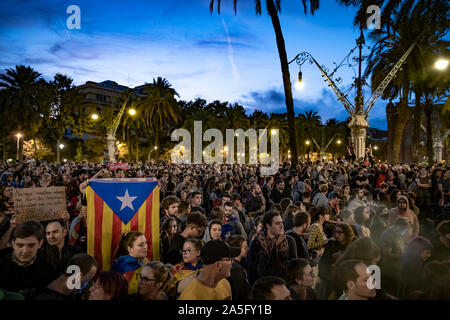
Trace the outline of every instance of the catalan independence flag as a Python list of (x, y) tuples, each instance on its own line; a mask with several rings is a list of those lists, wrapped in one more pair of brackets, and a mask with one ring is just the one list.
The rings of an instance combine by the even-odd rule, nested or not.
[(134, 178), (132, 179), (97, 179), (91, 180), (86, 190), (87, 206), (87, 252), (96, 259), (100, 269), (105, 271), (110, 270), (112, 262), (122, 234), (132, 231), (139, 231), (145, 235), (148, 245), (148, 260), (159, 260), (159, 190), (157, 181), (153, 178)]

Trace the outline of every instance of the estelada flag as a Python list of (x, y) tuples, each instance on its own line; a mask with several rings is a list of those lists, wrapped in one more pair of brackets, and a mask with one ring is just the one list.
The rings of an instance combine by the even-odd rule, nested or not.
[(87, 206), (87, 252), (96, 259), (101, 270), (110, 270), (112, 262), (122, 234), (132, 231), (139, 231), (145, 235), (148, 245), (148, 260), (159, 260), (159, 218), (159, 190), (157, 181), (153, 178), (134, 178), (132, 179), (97, 179), (91, 180), (86, 190)]

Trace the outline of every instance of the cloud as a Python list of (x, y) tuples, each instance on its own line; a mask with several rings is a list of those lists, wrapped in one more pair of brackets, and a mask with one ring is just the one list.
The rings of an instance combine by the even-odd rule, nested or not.
[[(344, 121), (349, 115), (345, 109), (332, 92), (328, 89), (324, 88), (315, 99), (304, 99), (294, 98), (294, 109), (296, 114), (304, 113), (306, 111), (312, 110), (320, 115), (323, 122), (331, 118), (334, 118), (340, 121)], [(271, 89), (259, 91), (253, 91), (246, 95), (242, 96), (238, 103), (242, 104), (251, 114), (254, 110), (260, 110), (267, 113), (275, 112), (278, 113), (282, 113), (286, 112), (285, 97), (283, 89), (271, 88)], [(384, 114), (378, 114), (369, 118), (370, 126), (381, 129), (386, 129), (386, 120)]]
[(73, 58), (83, 60), (93, 60), (101, 58), (100, 50), (90, 46), (87, 44), (77, 40), (68, 40), (66, 41), (61, 41), (54, 44), (49, 48), (48, 52), (57, 57), (65, 59), (68, 58)]
[(33, 65), (40, 64), (44, 64), (56, 62), (54, 61), (56, 60), (42, 57), (28, 57), (30, 58), (25, 58), (23, 61), (24, 63)]

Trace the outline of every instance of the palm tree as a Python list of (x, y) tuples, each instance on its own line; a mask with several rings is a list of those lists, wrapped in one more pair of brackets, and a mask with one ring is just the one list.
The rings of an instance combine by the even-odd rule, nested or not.
[[(153, 83), (145, 86), (143, 90), (147, 95), (141, 101), (140, 109), (142, 110), (146, 126), (153, 129), (154, 137), (154, 146), (160, 146), (160, 137), (161, 133), (171, 128), (171, 125), (178, 123), (181, 119), (181, 109), (174, 96), (179, 96), (177, 92), (173, 89), (167, 79), (159, 77), (157, 79), (153, 79)], [(160, 148), (156, 149), (157, 157)]]
[[(6, 91), (4, 97), (3, 106), (7, 114), (8, 124), (8, 129), (15, 130), (24, 131), (27, 136), (35, 137), (43, 120), (41, 114), (45, 112), (45, 106), (44, 91), (46, 84), (45, 80), (39, 78), (41, 74), (28, 66), (20, 65), (16, 65), (14, 69), (6, 69), (6, 73), (0, 75), (0, 88), (5, 88)], [(23, 139), (21, 139), (19, 146), (19, 161), (23, 162)], [(10, 123), (18, 127), (11, 127)]]
[(302, 114), (298, 114), (298, 120), (297, 122), (300, 129), (299, 132), (301, 134), (301, 138), (305, 139), (306, 138), (317, 137), (318, 134), (322, 125), (321, 122), (321, 118), (318, 114), (317, 112), (313, 112), (312, 110), (308, 110), (310, 111), (306, 111)]
[[(298, 158), (296, 137), (295, 116), (289, 68), (285, 45), (284, 37), (282, 31), (278, 14), (281, 13), (281, 0), (266, 0), (266, 8), (269, 15), (275, 32), (277, 45), (281, 66), (286, 102), (289, 127), (290, 145), (293, 160), (291, 165), (296, 166), (298, 162)], [(309, 0), (310, 8), (310, 13), (313, 15), (315, 11), (319, 8), (319, 0)], [(257, 15), (261, 15), (262, 11), (261, 4), (261, 0), (255, 0), (255, 11)], [(214, 10), (214, 5), (216, 1), (212, 0), (210, 2), (210, 13), (212, 14)], [(307, 0), (302, 0), (305, 13), (307, 13)], [(217, 10), (220, 15), (221, 1), (217, 0)], [(234, 7), (235, 15), (237, 12), (237, 0), (234, 0)]]
[(398, 12), (393, 14), (392, 21), (392, 30), (384, 28), (376, 32), (372, 32), (370, 36), (376, 42), (369, 57), (369, 62), (366, 74), (372, 73), (372, 89), (376, 88), (392, 67), (412, 44), (417, 41), (416, 45), (407, 59), (402, 71), (391, 83), (382, 95), (384, 99), (399, 97), (400, 101), (397, 108), (397, 114), (395, 118), (394, 131), (392, 145), (392, 161), (397, 164), (400, 159), (400, 153), (404, 129), (407, 122), (411, 117), (413, 109), (409, 107), (409, 100), (411, 93), (415, 91), (420, 98), (420, 93), (415, 85), (423, 79), (424, 70), (430, 68), (430, 62), (427, 58), (427, 51), (436, 45), (442, 35), (437, 26), (442, 25), (442, 13), (439, 13), (443, 5), (442, 1), (423, 0), (414, 4), (410, 3), (405, 3)]
[[(427, 57), (427, 52), (439, 46), (440, 39), (448, 32), (448, 21), (447, 17), (448, 7), (447, 1), (443, 0), (382, 0), (377, 4), (383, 8), (382, 17), (383, 24), (381, 30), (373, 30), (369, 37), (376, 42), (369, 57), (369, 63), (364, 78), (371, 74), (371, 84), (373, 91), (410, 46), (417, 40), (415, 48), (408, 57), (402, 71), (391, 83), (383, 95), (383, 99), (399, 97), (400, 99), (394, 120), (393, 139), (390, 143), (393, 163), (399, 163), (400, 153), (405, 125), (414, 111), (414, 127), (413, 144), (418, 143), (422, 111), (424, 107), (419, 101), (422, 95), (420, 82), (423, 82), (425, 71), (430, 68), (430, 61)], [(371, 1), (359, 0), (337, 0), (342, 5), (360, 7), (353, 23), (363, 29), (367, 27), (365, 23), (367, 16), (366, 11)], [(412, 92), (416, 97), (415, 108), (410, 108), (408, 103)], [(417, 159), (417, 149), (413, 148), (413, 158)]]

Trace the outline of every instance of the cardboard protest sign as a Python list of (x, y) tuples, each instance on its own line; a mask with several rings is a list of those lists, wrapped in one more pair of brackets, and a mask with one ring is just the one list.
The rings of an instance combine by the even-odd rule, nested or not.
[(32, 219), (35, 219), (39, 221), (43, 221), (61, 218), (62, 212), (66, 210), (67, 206), (66, 202), (65, 187), (63, 186), (56, 187), (49, 187), (14, 189), (14, 207), (17, 220), (17, 224), (19, 224)]

